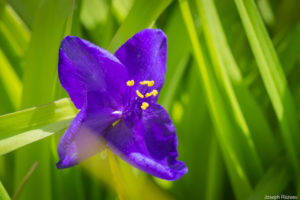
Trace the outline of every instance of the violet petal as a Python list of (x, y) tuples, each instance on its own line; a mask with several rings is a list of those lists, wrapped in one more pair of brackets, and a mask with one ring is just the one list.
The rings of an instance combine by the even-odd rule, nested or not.
[(124, 104), (128, 91), (127, 92), (126, 82), (128, 79), (128, 75), (127, 70), (114, 55), (103, 49), (85, 40), (71, 36), (66, 36), (61, 44), (59, 52), (59, 62), (58, 69), (60, 82), (69, 94), (70, 98), (78, 109), (82, 108), (86, 101), (87, 92), (96, 92), (103, 97), (107, 97), (101, 102), (106, 106), (113, 107), (119, 107)]
[(116, 51), (115, 56), (125, 65), (128, 70), (129, 79), (133, 79), (137, 84), (141, 81), (148, 80), (152, 80), (155, 82), (154, 87), (159, 91), (163, 85), (166, 69), (167, 47), (167, 39), (165, 34), (161, 30), (157, 29), (144, 29), (133, 36)]
[(112, 123), (119, 119), (120, 115), (119, 113), (115, 114), (113, 110), (108, 108), (104, 108), (96, 112), (91, 108), (86, 108), (84, 107), (77, 115), (72, 122), (70, 126), (67, 130), (62, 137), (58, 146), (58, 152), (60, 160), (57, 164), (58, 169), (70, 167), (77, 164), (91, 156), (101, 151), (106, 148), (105, 140), (102, 136), (104, 130), (110, 127)]
[(152, 105), (143, 112), (141, 117), (134, 115), (128, 116), (123, 119), (114, 127), (105, 133), (107, 144), (114, 153), (130, 164), (152, 175), (169, 180), (177, 180), (187, 172), (187, 168), (183, 162), (177, 160), (178, 155), (177, 150), (177, 143), (176, 130), (166, 110), (158, 104), (150, 104)]

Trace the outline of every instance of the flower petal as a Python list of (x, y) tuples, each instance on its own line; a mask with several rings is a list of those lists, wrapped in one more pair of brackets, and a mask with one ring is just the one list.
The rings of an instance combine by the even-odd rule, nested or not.
[(58, 152), (60, 160), (57, 164), (57, 166), (59, 169), (73, 166), (93, 155), (101, 151), (106, 148), (105, 140), (103, 139), (102, 134), (103, 130), (109, 128), (113, 122), (117, 120), (121, 116), (118, 114), (114, 114), (113, 110), (109, 109), (103, 109), (96, 112), (92, 109), (88, 108), (83, 108), (74, 119), (68, 129), (64, 134), (61, 139), (58, 148)]
[(167, 47), (167, 39), (165, 34), (161, 30), (157, 29), (144, 29), (136, 34), (132, 37), (116, 51), (115, 56), (126, 66), (128, 70), (129, 78), (135, 80), (137, 83), (141, 81), (148, 80), (154, 80), (154, 87), (159, 91), (163, 85), (166, 69)]
[(62, 85), (65, 88), (75, 105), (78, 109), (82, 108), (86, 101), (87, 92), (96, 92), (106, 97), (106, 103), (111, 104), (108, 106), (118, 106), (123, 104), (126, 94), (126, 82), (128, 79), (128, 75), (127, 70), (114, 55), (103, 49), (85, 40), (71, 36), (66, 36), (61, 44), (59, 52), (59, 63), (58, 67), (59, 73), (59, 78)]
[(177, 150), (177, 142), (176, 131), (168, 114), (163, 107), (157, 104), (153, 104), (143, 112), (141, 119), (139, 116), (130, 116), (123, 119), (114, 127), (105, 133), (107, 144), (113, 152), (130, 164), (148, 173), (163, 179), (172, 180), (177, 180), (187, 172), (187, 168), (183, 162), (177, 160), (178, 155)]

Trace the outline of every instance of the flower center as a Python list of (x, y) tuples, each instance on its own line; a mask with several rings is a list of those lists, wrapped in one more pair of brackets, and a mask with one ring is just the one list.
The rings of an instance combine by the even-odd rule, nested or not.
[[(139, 84), (147, 87), (146, 92), (143, 94), (141, 91), (137, 90), (136, 91), (136, 95), (137, 95), (135, 103), (134, 101), (134, 106), (137, 103), (139, 103), (142, 110), (146, 110), (149, 106), (149, 101), (146, 99), (149, 98), (152, 96), (154, 96), (154, 97), (158, 95), (158, 91), (154, 89), (150, 92), (148, 92), (148, 89), (154, 85), (154, 81), (152, 80), (143, 80), (145, 81), (141, 81)], [(130, 80), (126, 83), (129, 88), (129, 101), (130, 103), (131, 95), (131, 87), (133, 87), (135, 83), (134, 80)], [(140, 102), (141, 101), (143, 102)]]

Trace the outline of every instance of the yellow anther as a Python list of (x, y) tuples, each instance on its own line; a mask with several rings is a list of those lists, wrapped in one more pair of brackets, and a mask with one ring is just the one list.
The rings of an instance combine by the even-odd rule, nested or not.
[(118, 124), (119, 123), (120, 119), (112, 123), (113, 128), (116, 124)]
[(136, 90), (136, 93), (138, 97), (143, 98), (144, 98), (144, 95), (139, 92), (139, 90)]
[(151, 92), (153, 96), (157, 96), (158, 92), (157, 90), (154, 90)]
[(154, 81), (152, 79), (151, 81), (143, 80), (145, 81), (141, 81), (140, 84), (143, 85), (148, 85), (148, 87), (152, 87), (154, 85)]
[(148, 81), (148, 87), (152, 87), (154, 85), (154, 81), (152, 80), (150, 81)]
[(148, 93), (145, 94), (146, 99), (147, 98), (153, 95), (153, 96), (157, 96), (158, 92), (157, 90), (153, 90), (152, 92)]
[(142, 109), (145, 110), (149, 107), (149, 104), (147, 102), (143, 102), (141, 106)]
[(128, 80), (126, 84), (128, 84), (126, 85), (130, 87), (134, 85), (134, 80), (130, 80), (129, 81)]
[(141, 81), (140, 84), (143, 85), (147, 85), (149, 81), (144, 80), (146, 81)]

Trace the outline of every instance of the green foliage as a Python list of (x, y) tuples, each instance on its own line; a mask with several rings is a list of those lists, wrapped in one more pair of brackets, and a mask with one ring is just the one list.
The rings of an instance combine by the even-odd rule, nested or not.
[[(260, 0), (181, 0), (177, 1), (167, 0), (33, 0), (0, 0), (0, 181), (0, 199), (8, 200), (11, 196), (20, 199), (120, 199), (249, 199), (253, 200), (262, 199), (267, 195), (300, 195), (300, 180), (299, 167), (300, 151), (299, 120), (300, 92), (299, 75), (300, 27), (299, 2), (295, 0), (278, 1)], [(181, 179), (175, 182), (170, 182), (151, 177), (105, 151), (75, 167), (64, 170), (56, 169), (55, 164), (58, 159), (56, 148), (61, 135), (78, 112), (60, 85), (57, 74), (58, 48), (63, 37), (70, 34), (80, 36), (113, 52), (133, 34), (143, 29), (152, 27), (161, 28), (168, 36), (168, 53), (166, 81), (158, 101), (169, 111), (177, 129), (178, 139), (179, 159), (186, 162), (189, 172)]]

